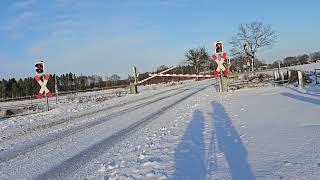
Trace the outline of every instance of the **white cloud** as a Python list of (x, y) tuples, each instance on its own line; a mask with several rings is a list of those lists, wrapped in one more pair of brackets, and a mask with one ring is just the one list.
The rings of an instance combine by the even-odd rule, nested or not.
[(189, 1), (185, 0), (142, 0), (138, 1), (126, 1), (123, 3), (124, 5), (140, 7), (154, 7), (158, 6), (171, 7), (184, 7), (189, 6)]
[(65, 6), (72, 5), (72, 4), (77, 2), (81, 0), (55, 0), (56, 4), (59, 6)]
[(37, 42), (33, 44), (30, 49), (29, 52), (31, 56), (37, 56), (43, 52), (47, 50), (49, 44), (47, 43), (49, 42)]
[(2, 30), (9, 34), (10, 37), (14, 39), (21, 37), (23, 37), (23, 32), (19, 31), (25, 26), (23, 25), (27, 24), (29, 18), (30, 18), (35, 15), (31, 12), (25, 12), (17, 16), (11, 21), (10, 22), (7, 26), (5, 26)]
[(22, 9), (30, 7), (34, 5), (35, 3), (36, 5), (37, 0), (23, 0), (25, 1), (20, 1), (13, 4), (13, 7), (18, 9)]

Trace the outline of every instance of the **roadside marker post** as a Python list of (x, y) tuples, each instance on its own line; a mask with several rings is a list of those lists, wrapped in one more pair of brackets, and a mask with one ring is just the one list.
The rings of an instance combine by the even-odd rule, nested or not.
[(280, 72), (280, 76), (282, 84), (284, 84), (285, 80), (284, 78), (284, 74), (281, 70)]
[(320, 69), (315, 69), (315, 84), (319, 84), (318, 81), (318, 75), (319, 77), (318, 73), (320, 70)]
[(302, 72), (300, 71), (296, 72), (298, 73), (298, 80), (299, 88), (302, 88), (303, 84), (303, 79)]
[(273, 71), (273, 76), (275, 81), (276, 81), (280, 78), (279, 77), (278, 71)]

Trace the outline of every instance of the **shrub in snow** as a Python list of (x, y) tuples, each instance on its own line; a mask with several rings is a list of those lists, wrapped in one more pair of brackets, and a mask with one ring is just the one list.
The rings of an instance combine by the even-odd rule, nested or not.
[(68, 94), (67, 99), (70, 103), (71, 100), (71, 102), (75, 100), (76, 96), (75, 98), (75, 95), (69, 95)]

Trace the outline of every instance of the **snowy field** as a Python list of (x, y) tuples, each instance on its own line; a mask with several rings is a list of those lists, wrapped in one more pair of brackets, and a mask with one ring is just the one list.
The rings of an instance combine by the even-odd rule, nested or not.
[(316, 69), (320, 69), (320, 63), (310, 63), (312, 64), (308, 64), (293, 66), (287, 68), (294, 70), (309, 71), (314, 71)]
[[(49, 107), (51, 110), (63, 107), (66, 105), (70, 108), (70, 104), (75, 104), (90, 103), (88, 102), (95, 103), (104, 101), (108, 101), (111, 99), (120, 97), (127, 96), (129, 90), (125, 88), (120, 88), (116, 89), (112, 89), (90, 92), (81, 92), (70, 94), (64, 95), (60, 95), (57, 100), (56, 97), (51, 97), (48, 99), (49, 103)], [(46, 101), (46, 97), (41, 99), (31, 99), (15, 101), (4, 102), (0, 102), (0, 121), (2, 120), (1, 117), (4, 117), (3, 110), (12, 110), (12, 112), (15, 112), (13, 116), (20, 116), (28, 114), (33, 114), (46, 111), (47, 110)], [(177, 84), (183, 84), (181, 83), (187, 84), (192, 81), (188, 80), (187, 81), (175, 82), (165, 84), (149, 85), (139, 87), (139, 92), (142, 93), (146, 92), (146, 90), (148, 94), (154, 90), (165, 88), (169, 86), (173, 86)]]
[(320, 179), (320, 89), (314, 86), (310, 86), (300, 89), (293, 86), (271, 87), (244, 89), (226, 93), (216, 93), (213, 84), (213, 79), (199, 82), (190, 81), (181, 84), (171, 85), (148, 86), (143, 88), (141, 93), (137, 95), (130, 95), (101, 102), (71, 103), (48, 112), (20, 117), (10, 118), (0, 122), (0, 179), (148, 179), (152, 180), (157, 179), (229, 179), (242, 180), (259, 179), (263, 180), (276, 179)]

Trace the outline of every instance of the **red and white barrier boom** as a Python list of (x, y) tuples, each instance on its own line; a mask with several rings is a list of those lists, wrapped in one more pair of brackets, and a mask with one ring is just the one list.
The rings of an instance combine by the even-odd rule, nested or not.
[(166, 74), (159, 73), (155, 74), (149, 74), (149, 76), (153, 77), (157, 76), (158, 77), (192, 77), (207, 78), (211, 78), (215, 76), (211, 75), (205, 75), (189, 74)]

